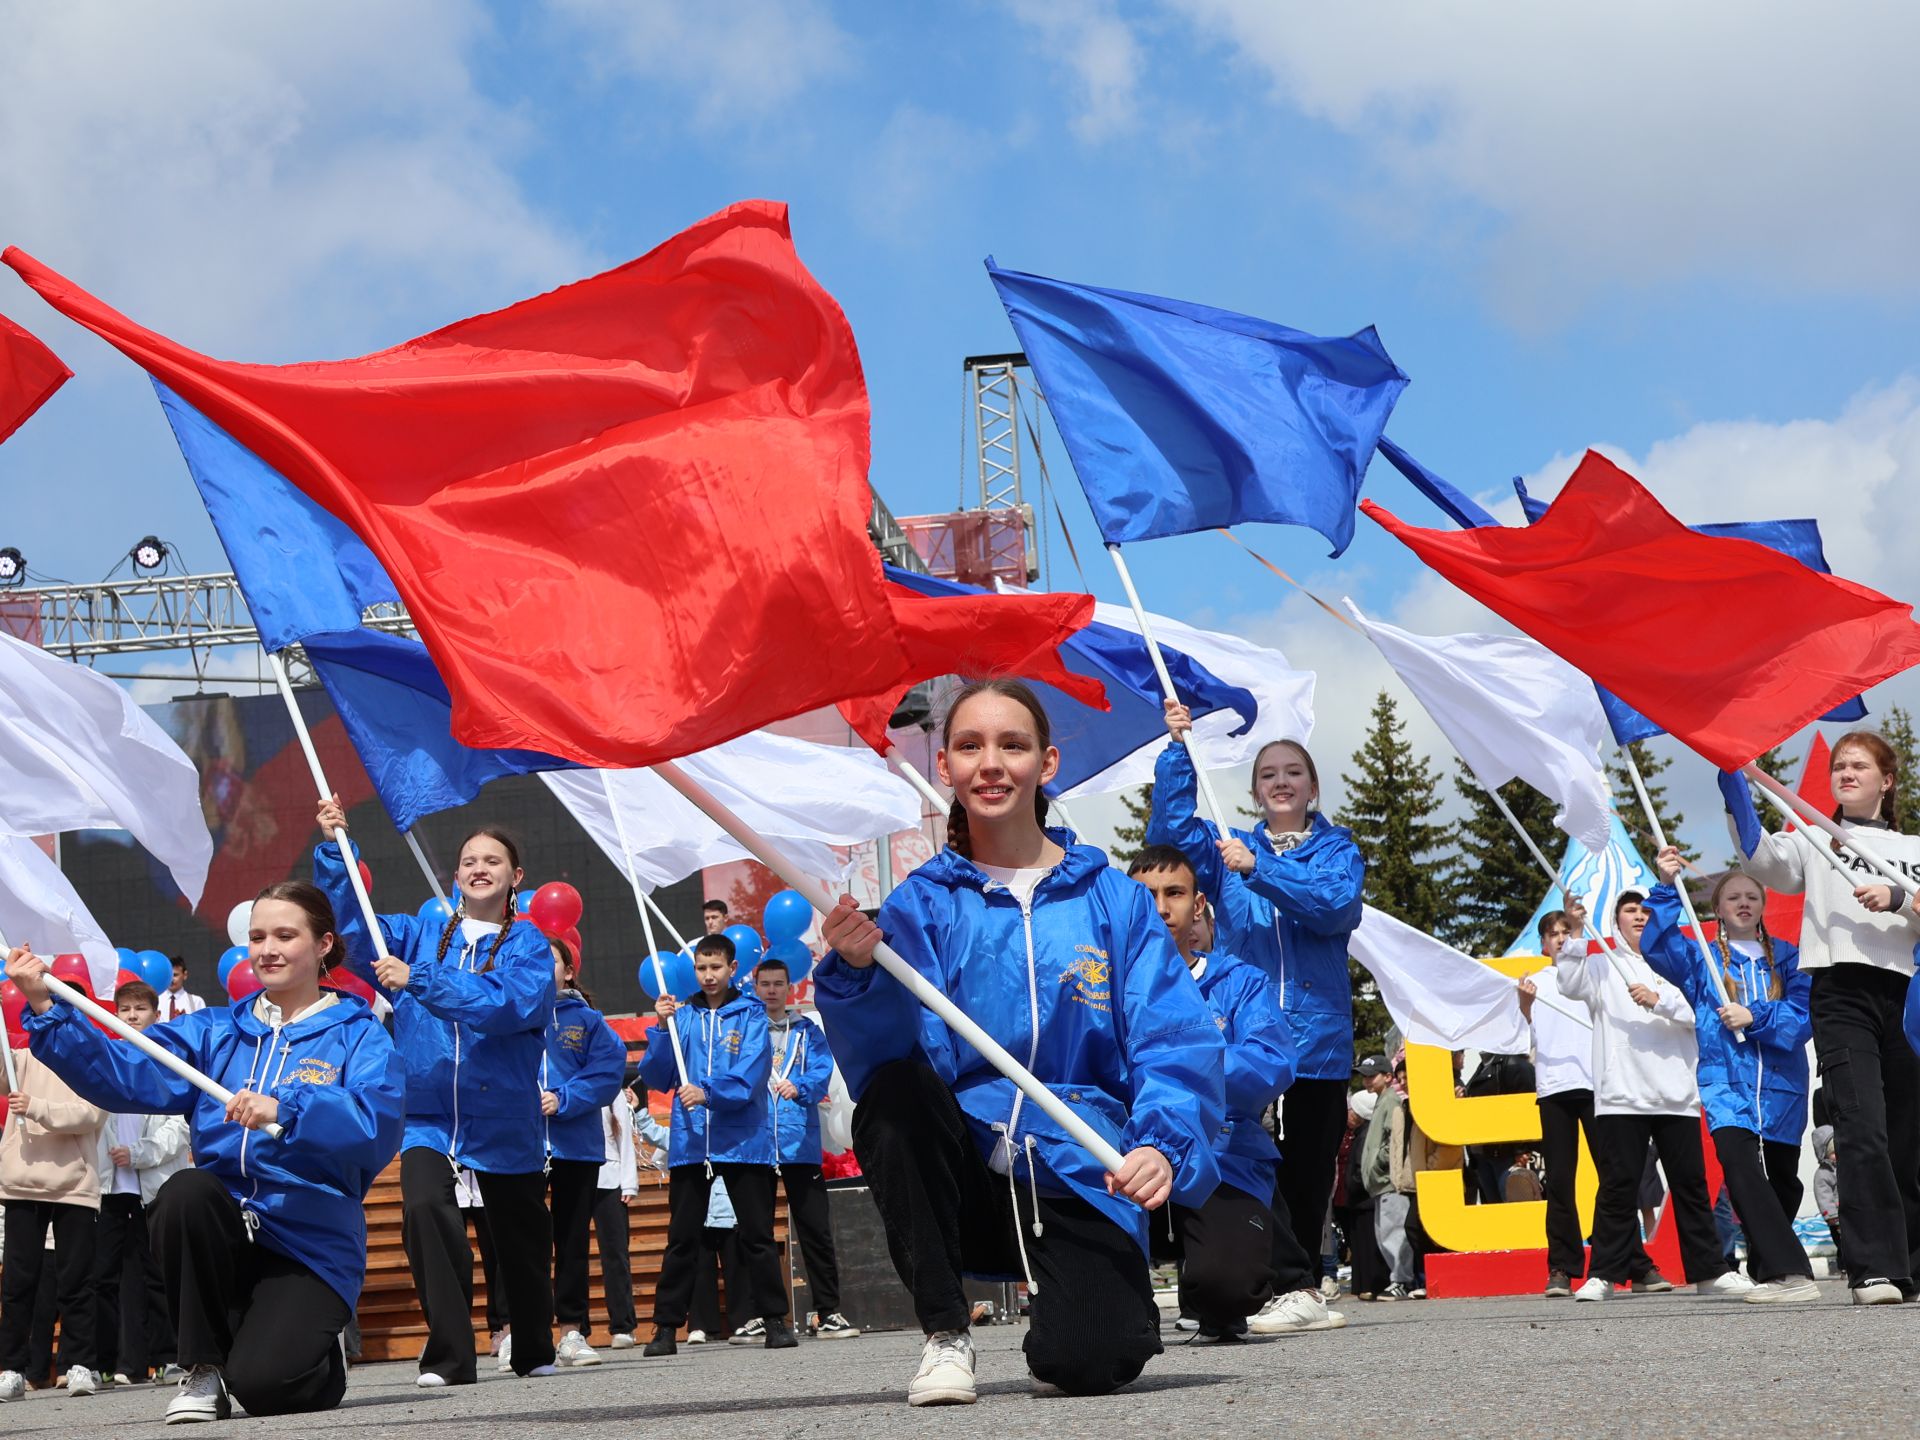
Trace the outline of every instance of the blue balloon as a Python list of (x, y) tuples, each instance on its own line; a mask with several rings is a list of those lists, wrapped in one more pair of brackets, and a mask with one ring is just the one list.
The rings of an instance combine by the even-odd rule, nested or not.
[(438, 897), (434, 897), (427, 900), (418, 910), (418, 917), (424, 925), (434, 929), (442, 929), (453, 914), (453, 907), (449, 901)]
[(809, 976), (813, 963), (812, 953), (804, 941), (796, 938), (771, 942), (763, 958), (781, 961), (786, 965), (792, 982), (797, 983)]
[(638, 968), (638, 978), (642, 991), (651, 998), (658, 999), (662, 992), (655, 963), (657, 960), (665, 975), (665, 992), (684, 999), (699, 990), (699, 985), (691, 957), (683, 953), (660, 952), (641, 962)]
[(523, 915), (530, 913), (533, 891), (529, 889), (519, 891), (516, 896), (515, 907), (517, 913)]
[(119, 968), (133, 974), (140, 974), (138, 959), (139, 952), (129, 947), (121, 946), (116, 948), (115, 952), (118, 958)]
[(788, 889), (777, 893), (768, 900), (763, 913), (763, 928), (769, 942), (775, 943), (800, 939), (811, 923), (814, 913), (812, 906), (799, 891)]
[(150, 950), (138, 952), (133, 969), (136, 973), (159, 993), (168, 989), (172, 981), (172, 962), (170, 957), (161, 952)]
[(740, 924), (727, 927), (723, 933), (735, 946), (736, 962), (741, 972), (749, 971), (758, 961), (763, 950), (760, 936), (751, 926)]
[(229, 974), (238, 963), (248, 957), (250, 947), (237, 945), (223, 952), (217, 966), (217, 979), (224, 992)]

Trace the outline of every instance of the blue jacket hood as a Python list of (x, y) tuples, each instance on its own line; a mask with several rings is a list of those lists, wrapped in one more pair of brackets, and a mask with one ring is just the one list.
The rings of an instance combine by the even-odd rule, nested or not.
[(602, 1164), (609, 1158), (601, 1113), (620, 1090), (626, 1063), (625, 1045), (600, 1015), (576, 990), (561, 992), (547, 1031), (540, 1088), (558, 1096), (557, 1113), (545, 1118), (546, 1152), (554, 1159)]
[(681, 1006), (675, 1016), (691, 1083), (706, 1092), (707, 1103), (688, 1109), (677, 1095), (680, 1084), (674, 1054), (664, 1024), (654, 1027), (640, 1065), (640, 1080), (650, 1090), (673, 1092), (669, 1152), (669, 1165), (734, 1163), (775, 1164), (769, 1116), (771, 1058), (765, 1009), (759, 1001), (730, 989), (716, 1009), (697, 1001)]

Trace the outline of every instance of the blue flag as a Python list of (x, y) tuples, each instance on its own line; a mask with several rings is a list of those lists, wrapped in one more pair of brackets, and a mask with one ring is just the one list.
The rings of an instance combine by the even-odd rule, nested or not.
[(423, 816), (470, 802), (488, 781), (504, 776), (575, 767), (569, 762), (533, 751), (472, 749), (451, 737), (451, 697), (422, 641), (358, 627), (348, 631), (313, 634), (305, 638), (305, 649), (397, 829), (407, 832)]
[(1378, 449), (1402, 475), (1461, 528), (1475, 528), (1497, 524), (1495, 518), (1470, 497), (1424, 466), (1391, 440), (1383, 436)]
[(1760, 844), (1764, 830), (1752, 800), (1751, 783), (1742, 773), (1721, 771), (1717, 775), (1717, 782), (1729, 813), (1734, 821), (1741, 850), (1745, 856), (1751, 857)]
[(226, 551), (265, 649), (276, 652), (317, 632), (350, 630), (360, 625), (363, 611), (374, 604), (399, 603), (398, 591), (372, 553), (349, 528), (156, 379), (154, 386), (194, 481)]
[(1370, 328), (1348, 338), (1321, 338), (1244, 315), (1159, 297), (1078, 285), (998, 268), (990, 257), (986, 266), (1046, 398), (1106, 543), (1125, 543), (1256, 521), (1305, 526), (1326, 536), (1339, 556), (1351, 542), (1361, 481), (1394, 404), (1408, 382)]
[[(1166, 734), (1161, 689), (1144, 641), (1140, 636), (1095, 620), (1060, 645), (1059, 653), (1068, 671), (1100, 680), (1112, 709), (1103, 713), (1041, 683), (1033, 685), (1047, 711), (1061, 755), (1061, 768), (1048, 788), (1052, 794), (1063, 794)], [(1257, 701), (1249, 691), (1226, 683), (1187, 654), (1162, 645), (1162, 654), (1178, 693), (1196, 718), (1230, 708), (1243, 722), (1232, 734), (1245, 734), (1258, 717)], [(929, 597), (984, 593), (979, 588), (886, 566), (887, 579)]]

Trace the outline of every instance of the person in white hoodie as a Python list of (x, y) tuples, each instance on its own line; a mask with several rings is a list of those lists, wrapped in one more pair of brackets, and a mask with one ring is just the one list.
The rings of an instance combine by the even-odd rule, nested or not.
[(1819, 1075), (1831, 1108), (1836, 1146), (1847, 1158), (1848, 1176), (1840, 1201), (1848, 1282), (1855, 1304), (1896, 1304), (1916, 1298), (1920, 1273), (1920, 1060), (1904, 1038), (1903, 1013), (1920, 927), (1913, 906), (1920, 883), (1920, 838), (1899, 833), (1886, 824), (1899, 782), (1897, 757), (1882, 737), (1856, 730), (1833, 744), (1830, 777), (1842, 828), (1913, 881), (1902, 888), (1889, 885), (1851, 847), (1837, 850), (1845, 876), (1810, 851), (1813, 844), (1829, 844), (1800, 831), (1763, 836), (1744, 867), (1757, 881), (1775, 891), (1805, 894), (1798, 967), (1811, 975), (1810, 1016)]
[[(1711, 1198), (1707, 1193), (1696, 1074), (1697, 1046), (1692, 1005), (1676, 987), (1662, 980), (1632, 946), (1617, 945), (1610, 954), (1588, 954), (1584, 937), (1568, 939), (1555, 962), (1555, 979), (1562, 995), (1585, 1004), (1594, 1023), (1591, 1052), (1595, 1110), (1589, 1137), (1599, 1175), (1588, 1279), (1573, 1295), (1579, 1301), (1605, 1300), (1617, 1285), (1632, 1280), (1639, 1246), (1637, 1197), (1650, 1141), (1657, 1151), (1669, 1185), (1686, 1275), (1700, 1293), (1744, 1294), (1751, 1284), (1726, 1265), (1711, 1217)], [(1643, 894), (1625, 890), (1614, 904), (1614, 931), (1637, 939), (1646, 919)]]
[(630, 1265), (630, 1233), (628, 1209), (638, 1197), (638, 1174), (633, 1132), (633, 1109), (624, 1086), (600, 1113), (607, 1157), (598, 1173), (592, 1215), (601, 1263), (603, 1294), (613, 1349), (633, 1348), (637, 1324)]

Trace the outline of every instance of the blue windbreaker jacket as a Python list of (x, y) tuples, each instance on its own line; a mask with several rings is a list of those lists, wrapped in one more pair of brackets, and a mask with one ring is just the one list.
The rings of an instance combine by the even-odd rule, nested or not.
[(1207, 955), (1196, 979), (1226, 1045), (1224, 1079), (1227, 1114), (1215, 1146), (1223, 1183), (1262, 1200), (1270, 1200), (1275, 1188), (1280, 1151), (1260, 1120), (1265, 1108), (1293, 1082), (1295, 1057), (1291, 1030), (1274, 997), (1273, 989), (1259, 972), (1221, 950)]
[[(1212, 1143), (1226, 1117), (1222, 1034), (1143, 886), (1110, 868), (1104, 853), (1053, 830), (1067, 855), (1035, 890), (1029, 913), (1009, 891), (953, 850), (944, 850), (912, 873), (885, 901), (877, 919), (890, 945), (1125, 1154), (1144, 1144), (1158, 1149), (1174, 1167), (1173, 1199), (1197, 1207), (1219, 1183)], [(832, 952), (815, 969), (815, 998), (848, 1086), (857, 1101), (878, 1068), (919, 1055), (950, 1084), (983, 1156), (992, 1157), (1003, 1135), (1013, 1153), (1013, 1174), (1056, 1193), (1072, 1193), (1097, 1208), (1147, 1248), (1147, 1214), (1124, 1198), (1108, 1195), (1100, 1164), (878, 965), (857, 970)]]
[(1681, 931), (1684, 920), (1676, 890), (1660, 884), (1647, 897), (1649, 920), (1641, 938), (1642, 955), (1654, 971), (1678, 987), (1694, 1007), (1699, 1054), (1697, 1079), (1710, 1128), (1733, 1126), (1754, 1131), (1766, 1140), (1799, 1146), (1805, 1133), (1809, 1111), (1810, 976), (1798, 970), (1796, 946), (1776, 938), (1771, 943), (1784, 994), (1780, 1000), (1771, 1000), (1771, 986), (1764, 962), (1732, 952), (1734, 963), (1726, 985), (1731, 999), (1750, 1008), (1754, 1021), (1747, 1029), (1748, 1043), (1739, 1043), (1718, 1017), (1719, 1001), (1698, 945)]
[(254, 996), (221, 1008), (212, 1007), (151, 1028), (146, 1035), (234, 1092), (247, 1089), (277, 1100), (281, 1139), (226, 1121), (225, 1106), (131, 1046), (108, 1037), (62, 1000), (40, 1016), (28, 1011), (24, 1021), (32, 1051), (84, 1099), (116, 1113), (176, 1114), (189, 1117), (193, 1164), (219, 1178), (256, 1226), (255, 1242), (312, 1269), (351, 1307), (358, 1302), (366, 1265), (365, 1196), (400, 1147), (404, 1085), (401, 1062), (384, 1028), (361, 1000), (342, 994), (333, 1003), (275, 1031), (253, 1013)]
[(558, 1111), (546, 1120), (546, 1148), (551, 1158), (603, 1164), (609, 1156), (600, 1114), (620, 1090), (626, 1063), (625, 1045), (600, 1015), (576, 990), (561, 992), (547, 1030), (540, 1089), (557, 1094)]
[(775, 1164), (769, 1116), (771, 1055), (764, 1004), (729, 988), (718, 1008), (709, 1008), (700, 998), (680, 1007), (675, 1016), (691, 1082), (706, 1092), (707, 1102), (688, 1111), (678, 1097), (679, 1080), (673, 1050), (664, 1023), (653, 1028), (638, 1072), (647, 1089), (674, 1093), (670, 1130), (669, 1166), (712, 1163)]
[(1362, 915), (1365, 863), (1349, 832), (1315, 813), (1307, 840), (1290, 851), (1276, 855), (1267, 841), (1264, 820), (1251, 831), (1233, 830), (1257, 858), (1255, 872), (1244, 877), (1226, 867), (1218, 855), (1218, 829), (1197, 814), (1197, 777), (1186, 745), (1168, 744), (1156, 762), (1153, 808), (1146, 830), (1146, 842), (1172, 844), (1188, 857), (1215, 912), (1216, 944), (1262, 972), (1276, 988), (1296, 1045), (1297, 1079), (1350, 1079), (1354, 1063), (1351, 975), (1348, 966), (1348, 942)]
[(772, 1068), (769, 1083), (784, 1078), (794, 1083), (798, 1093), (794, 1100), (770, 1094), (769, 1109), (772, 1142), (777, 1162), (819, 1166), (822, 1159), (820, 1104), (827, 1099), (835, 1060), (821, 1027), (797, 1012), (789, 1012), (788, 1047), (784, 1064)]
[[(404, 992), (386, 992), (394, 1008), (395, 1038), (406, 1068), (406, 1129), (402, 1148), (429, 1148), (452, 1156), (461, 1166), (491, 1173), (528, 1173), (542, 1170), (546, 1160), (539, 1085), (547, 1026), (555, 1006), (552, 953), (547, 939), (524, 917), (511, 925), (490, 970), (480, 971), (493, 947), (492, 936), (470, 948), (457, 931), (443, 961), (435, 960), (443, 926), (426, 926), (416, 915), (379, 915), (381, 952), (400, 958), (412, 971)], [(336, 847), (327, 843), (314, 851), (314, 881), (332, 901), (349, 965), (371, 985), (377, 956)]]

